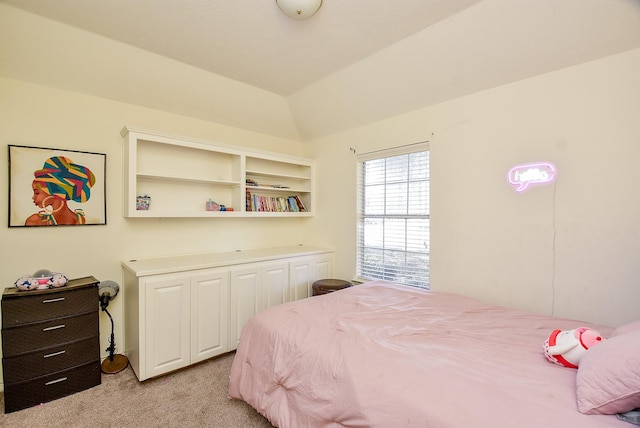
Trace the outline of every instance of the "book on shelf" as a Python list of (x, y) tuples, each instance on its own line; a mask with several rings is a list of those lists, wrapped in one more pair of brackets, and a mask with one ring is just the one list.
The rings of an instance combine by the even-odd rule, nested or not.
[(298, 207), (299, 207), (299, 211), (304, 212), (308, 211), (307, 210), (304, 204), (300, 198), (296, 195), (294, 197)]
[(253, 193), (247, 190), (246, 205), (246, 212), (306, 212), (307, 210), (300, 197), (296, 195), (287, 197), (281, 196), (269, 196)]

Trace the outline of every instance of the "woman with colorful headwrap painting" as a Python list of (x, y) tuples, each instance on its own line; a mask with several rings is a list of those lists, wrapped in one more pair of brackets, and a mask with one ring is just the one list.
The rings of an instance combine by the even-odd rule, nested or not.
[(66, 203), (71, 200), (76, 202), (83, 203), (90, 199), (90, 188), (95, 184), (95, 175), (86, 167), (73, 163), (71, 159), (61, 156), (50, 157), (45, 161), (43, 168), (34, 172), (34, 179), (32, 183), (33, 194), (32, 199), (35, 205), (40, 208), (39, 212), (28, 217), (25, 223), (26, 226), (68, 225), (86, 224), (85, 215), (82, 209), (71, 210)]

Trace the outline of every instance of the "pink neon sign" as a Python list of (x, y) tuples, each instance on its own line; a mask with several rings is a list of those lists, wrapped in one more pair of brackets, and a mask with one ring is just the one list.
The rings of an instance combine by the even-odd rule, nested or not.
[(508, 180), (511, 185), (513, 185), (517, 192), (523, 192), (530, 187), (528, 186), (548, 184), (555, 180), (556, 172), (554, 165), (548, 162), (541, 162), (537, 163), (523, 164), (512, 167), (508, 174)]

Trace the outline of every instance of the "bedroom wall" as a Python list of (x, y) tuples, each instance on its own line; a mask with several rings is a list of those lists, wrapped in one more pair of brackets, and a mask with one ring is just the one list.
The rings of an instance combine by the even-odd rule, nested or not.
[[(635, 50), (474, 94), (308, 143), (309, 155), (318, 159), (319, 211), (308, 229), (307, 239), (337, 248), (337, 275), (348, 279), (354, 275), (355, 244), (355, 186), (356, 159), (350, 148), (359, 153), (427, 140), (431, 142), (431, 283), (433, 289), (458, 292), (490, 302), (558, 316), (579, 319), (616, 326), (640, 318), (640, 262), (640, 199), (638, 195), (640, 147), (640, 50)], [(516, 164), (536, 161), (552, 161), (558, 169), (556, 183), (518, 194), (507, 184), (507, 171)]]
[(251, 131), (292, 139), (300, 138), (286, 99), (279, 95), (114, 40), (18, 9), (0, 2), (0, 76), (11, 79), (36, 83), (65, 90), (147, 107)]
[[(100, 280), (112, 279), (122, 284), (120, 261), (128, 258), (275, 246), (295, 245), (305, 241), (305, 219), (280, 218), (178, 219), (126, 219), (122, 217), (122, 139), (119, 133), (124, 125), (240, 146), (296, 155), (302, 155), (303, 147), (300, 142), (275, 137), (108, 100), (7, 79), (0, 78), (0, 163), (3, 167), (0, 176), (0, 198), (5, 208), (0, 211), (0, 258), (3, 268), (0, 272), (1, 288), (12, 286), (17, 278), (43, 268), (62, 272), (71, 277), (93, 275)], [(97, 152), (107, 154), (107, 226), (48, 228), (8, 228), (8, 169), (7, 148), (8, 144)], [(121, 352), (123, 344), (121, 300), (119, 295), (110, 306), (116, 327), (116, 342)], [(110, 325), (106, 315), (101, 314), (102, 352), (106, 349)], [(24, 197), (31, 199), (31, 189), (25, 189)]]
[[(0, 211), (0, 255), (3, 261), (0, 279), (8, 287), (21, 275), (45, 267), (76, 276), (90, 275), (120, 281), (120, 260), (134, 257), (304, 243), (336, 248), (336, 276), (350, 278), (355, 272), (355, 157), (350, 148), (361, 153), (429, 139), (432, 152), (432, 220), (431, 265), (433, 289), (457, 291), (489, 301), (530, 310), (615, 325), (639, 318), (640, 289), (637, 285), (640, 226), (636, 222), (640, 209), (634, 186), (640, 180), (640, 170), (634, 165), (639, 153), (640, 49), (476, 94), (306, 143), (246, 130), (263, 129), (278, 135), (297, 135), (285, 102), (216, 76), (205, 75), (192, 68), (186, 69), (145, 52), (114, 44), (1, 5), (0, 47), (3, 57), (19, 61), (0, 61), (0, 86), (0, 164), (7, 165), (6, 145), (12, 144), (94, 151), (107, 154), (107, 226), (39, 230), (7, 227), (7, 209)], [(122, 219), (121, 214), (122, 161), (120, 129), (125, 125), (266, 150), (318, 158), (318, 213), (313, 219)], [(144, 76), (156, 75), (155, 83), (171, 82), (171, 92), (156, 93), (169, 110), (182, 91), (201, 90), (205, 101), (192, 113), (208, 117), (205, 121), (22, 81), (61, 73), (58, 62), (74, 63), (77, 58), (67, 52), (84, 53), (88, 45), (92, 52), (77, 68), (96, 77), (82, 90), (110, 92), (98, 78), (127, 71), (140, 80), (140, 92), (152, 91)], [(548, 159), (559, 167), (556, 186), (541, 187), (517, 196), (505, 181), (507, 171), (515, 163)], [(117, 345), (123, 346), (120, 299), (116, 299), (109, 308), (115, 319)], [(7, 173), (0, 174), (0, 200), (7, 201)], [(108, 319), (101, 317), (101, 331), (109, 331)], [(77, 84), (72, 76), (66, 76), (69, 88)]]

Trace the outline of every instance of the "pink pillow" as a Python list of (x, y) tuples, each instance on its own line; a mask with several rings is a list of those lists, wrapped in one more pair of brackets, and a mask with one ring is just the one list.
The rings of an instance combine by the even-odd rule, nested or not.
[(579, 411), (586, 414), (611, 414), (627, 412), (640, 407), (640, 329), (613, 337), (589, 349), (581, 358), (576, 379), (577, 406)]
[(634, 322), (618, 327), (612, 332), (610, 337), (614, 337), (623, 334), (631, 332), (640, 330), (640, 320)]

